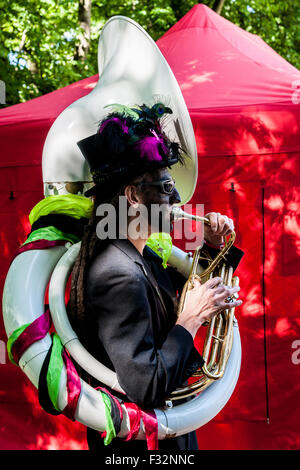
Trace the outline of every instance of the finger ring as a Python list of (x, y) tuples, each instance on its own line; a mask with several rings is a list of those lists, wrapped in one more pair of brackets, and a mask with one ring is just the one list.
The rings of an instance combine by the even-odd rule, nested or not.
[(235, 298), (235, 297), (234, 293), (233, 295), (226, 298), (224, 302), (227, 303), (229, 303), (234, 302)]

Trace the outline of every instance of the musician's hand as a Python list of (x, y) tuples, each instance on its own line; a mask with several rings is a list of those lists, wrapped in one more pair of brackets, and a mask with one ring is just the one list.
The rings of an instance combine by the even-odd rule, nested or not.
[(219, 277), (215, 277), (202, 284), (196, 278), (193, 289), (187, 291), (183, 308), (178, 318), (176, 323), (186, 328), (194, 338), (200, 326), (204, 323), (212, 318), (217, 314), (226, 309), (240, 306), (243, 302), (239, 299), (235, 299), (228, 303), (226, 299), (238, 293), (240, 289), (240, 286), (232, 287), (228, 287), (224, 285), (222, 279)]
[(213, 245), (218, 246), (224, 243), (224, 237), (230, 235), (234, 229), (234, 224), (233, 220), (226, 216), (219, 213), (212, 212), (207, 214), (204, 216), (210, 220), (210, 226), (204, 223), (204, 239), (209, 243)]

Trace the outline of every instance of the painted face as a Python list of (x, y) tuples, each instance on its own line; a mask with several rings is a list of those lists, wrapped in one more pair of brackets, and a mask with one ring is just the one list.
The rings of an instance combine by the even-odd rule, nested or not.
[(149, 229), (151, 233), (160, 232), (170, 232), (173, 228), (172, 217), (171, 213), (173, 205), (181, 201), (180, 196), (175, 186), (174, 181), (166, 168), (163, 168), (152, 174), (146, 174), (139, 186), (141, 201), (147, 208), (148, 220)]

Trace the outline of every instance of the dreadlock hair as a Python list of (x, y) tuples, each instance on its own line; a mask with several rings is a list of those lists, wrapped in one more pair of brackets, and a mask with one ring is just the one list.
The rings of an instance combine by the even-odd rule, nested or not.
[[(103, 197), (103, 190), (100, 196), (97, 192), (94, 199), (93, 211), (90, 220), (85, 227), (81, 243), (81, 247), (79, 253), (72, 271), (71, 282), (70, 300), (69, 304), (68, 313), (69, 318), (73, 327), (76, 332), (80, 332), (80, 338), (85, 346), (89, 345), (85, 326), (86, 319), (85, 296), (85, 282), (88, 269), (95, 256), (96, 251), (104, 250), (108, 240), (102, 240), (98, 238), (96, 231), (96, 226), (104, 216), (100, 217), (96, 215), (97, 209), (100, 204), (110, 200), (110, 204), (115, 208), (118, 221), (118, 215), (119, 197), (124, 194), (126, 186), (137, 183), (142, 182), (148, 173), (146, 173), (123, 185), (115, 195), (111, 197)], [(151, 174), (155, 175), (156, 171)]]
[[(85, 281), (88, 268), (95, 255), (96, 249), (103, 249), (107, 241), (97, 238), (96, 229), (97, 223), (102, 219), (96, 216), (97, 207), (102, 202), (96, 194), (94, 201), (93, 212), (85, 228), (81, 243), (81, 247), (79, 253), (72, 271), (70, 298), (69, 309), (68, 314), (71, 322), (76, 332), (80, 332), (80, 336), (83, 343), (86, 345), (88, 339), (85, 334), (86, 329), (84, 328), (85, 324), (86, 314), (84, 292), (85, 294)], [(119, 196), (124, 192), (124, 187), (111, 199), (110, 203), (117, 209)]]

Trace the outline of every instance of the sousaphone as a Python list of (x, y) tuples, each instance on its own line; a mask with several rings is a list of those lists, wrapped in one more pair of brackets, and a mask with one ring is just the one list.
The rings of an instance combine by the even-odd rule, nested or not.
[[(193, 128), (189, 114), (178, 84), (168, 64), (153, 40), (137, 23), (125, 17), (115, 16), (106, 23), (100, 35), (98, 52), (99, 80), (94, 89), (85, 96), (68, 106), (58, 117), (48, 133), (43, 150), (42, 165), (45, 197), (66, 195), (76, 192), (81, 194), (93, 184), (88, 166), (77, 145), (78, 141), (96, 133), (98, 124), (108, 112), (107, 106), (116, 103), (132, 106), (144, 103), (151, 107), (155, 102), (162, 101), (173, 110), (173, 114), (164, 124), (164, 130), (171, 140), (178, 141), (188, 156), (185, 168), (175, 164), (170, 171), (176, 182), (183, 204), (187, 203), (193, 195), (197, 179), (197, 152)], [(123, 393), (116, 374), (97, 361), (80, 343), (68, 320), (65, 304), (65, 288), (80, 248), (80, 243), (67, 244), (41, 250), (35, 249), (21, 253), (12, 262), (6, 278), (3, 297), (3, 312), (5, 328), (8, 338), (24, 325), (31, 324), (44, 313), (45, 292), (49, 283), (49, 304), (52, 321), (62, 344), (76, 362), (92, 376), (114, 390)], [(193, 399), (183, 404), (176, 405), (176, 396), (180, 393), (186, 396), (186, 391), (175, 391), (164, 407), (154, 410), (158, 423), (158, 439), (182, 435), (196, 429), (208, 422), (221, 410), (231, 396), (238, 378), (241, 359), (241, 348), (238, 328), (233, 312), (227, 311), (231, 316), (232, 331), (230, 338), (230, 347), (226, 349), (226, 368), (219, 379), (210, 378), (200, 390), (192, 391), (195, 395)], [(76, 420), (95, 430), (104, 431), (106, 426), (105, 407), (100, 394), (81, 379), (81, 392), (74, 415)], [(35, 387), (39, 388), (39, 377), (44, 362), (52, 343), (49, 333), (24, 350), (19, 360), (19, 365)], [(188, 277), (193, 260), (184, 252), (174, 246), (169, 262)], [(66, 370), (63, 366), (59, 384), (58, 407), (63, 411), (68, 399)], [(123, 419), (118, 437), (125, 437), (129, 431), (129, 418), (126, 410), (123, 406)], [(145, 439), (145, 431), (142, 424), (136, 439)], [(214, 364), (207, 365), (212, 376), (217, 374)], [(201, 274), (204, 269), (197, 265), (194, 270)], [(215, 352), (215, 358), (222, 353)]]

